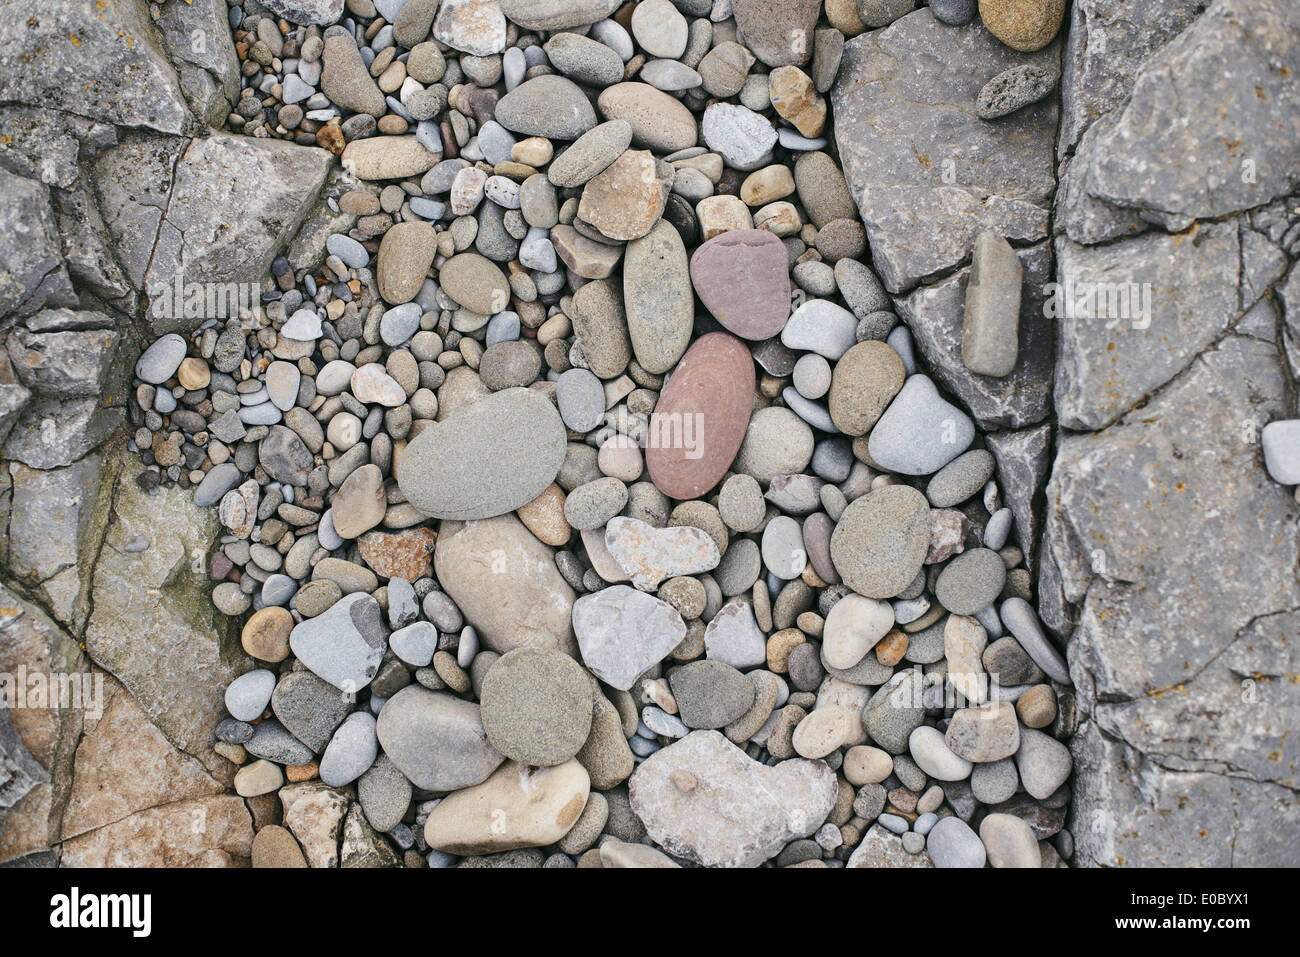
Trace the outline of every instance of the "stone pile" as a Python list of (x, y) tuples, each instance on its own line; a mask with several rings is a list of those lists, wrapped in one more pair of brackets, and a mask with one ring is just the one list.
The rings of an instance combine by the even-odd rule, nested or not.
[[(832, 142), (831, 99), (846, 40), (907, 14), (895, 4), (565, 0), (381, 0), (275, 3), (229, 9), (246, 85), (230, 126), (340, 152), (347, 176), (331, 180), (315, 263), (275, 259), (257, 307), (153, 340), (136, 364), (132, 415), (144, 486), (192, 486), (196, 504), (215, 509), (224, 534), (208, 565), (216, 608), (242, 620), (241, 645), (256, 665), (228, 685), (216, 749), (235, 766), (238, 795), (280, 794), (284, 823), (262, 826), (252, 846), (255, 864), (323, 861), (303, 801), (352, 831), (354, 858), (375, 864), (527, 863), (553, 865), (1056, 866), (1069, 857), (1072, 694), (1066, 661), (1038, 622), (1020, 482), (946, 381), (936, 381), (867, 255), (867, 236)], [(962, 353), (969, 378), (1013, 377), (1024, 364), (1020, 260), (996, 229), (972, 236)], [(1050, 93), (1056, 79), (1030, 70), (990, 80), (979, 109), (1001, 118)], [(1037, 50), (1053, 40), (1062, 14), (1039, 36), (1021, 30), (1031, 4), (984, 4), (990, 30), (1014, 49)], [(935, 5), (921, 27), (994, 42), (969, 9)]]

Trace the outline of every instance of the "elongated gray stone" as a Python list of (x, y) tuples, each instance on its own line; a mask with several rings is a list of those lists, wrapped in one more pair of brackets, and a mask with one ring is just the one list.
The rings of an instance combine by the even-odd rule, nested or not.
[(1014, 251), (1006, 240), (989, 230), (983, 230), (976, 237), (967, 284), (962, 336), (962, 359), (967, 369), (976, 374), (998, 377), (1008, 376), (1015, 367), (1017, 358), (1021, 297), (1022, 267)]

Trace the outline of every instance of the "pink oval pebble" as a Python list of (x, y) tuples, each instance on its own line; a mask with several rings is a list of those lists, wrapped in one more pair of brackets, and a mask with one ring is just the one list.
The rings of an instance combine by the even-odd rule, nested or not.
[(667, 496), (681, 500), (697, 498), (712, 489), (721, 479), (737, 455), (745, 435), (752, 410), (756, 376), (748, 347), (728, 333), (716, 332), (701, 337), (687, 351), (672, 374), (651, 417), (646, 446), (646, 465), (653, 484)]
[(708, 240), (695, 251), (690, 261), (690, 274), (695, 290), (704, 304), (723, 326), (737, 335), (750, 340), (764, 340), (781, 333), (790, 314), (789, 260), (785, 245), (774, 234), (765, 230), (746, 229), (728, 231)]

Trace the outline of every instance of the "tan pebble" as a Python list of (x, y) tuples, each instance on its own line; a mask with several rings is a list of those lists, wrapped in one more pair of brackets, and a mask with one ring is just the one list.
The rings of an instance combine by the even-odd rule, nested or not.
[(796, 752), (805, 758), (814, 759), (825, 757), (840, 747), (848, 737), (851, 731), (852, 717), (846, 709), (838, 705), (828, 705), (814, 710), (796, 726), (792, 738), (792, 744)]
[(528, 529), (542, 542), (553, 547), (565, 546), (571, 536), (572, 529), (564, 516), (565, 494), (558, 484), (552, 483), (536, 498), (516, 510), (519, 518)]
[(287, 609), (277, 606), (270, 606), (255, 612), (244, 625), (241, 635), (241, 643), (245, 651), (254, 658), (273, 663), (283, 661), (289, 654), (289, 637), (294, 625), (292, 616)]
[(696, 207), (696, 213), (700, 224), (701, 240), (705, 241), (727, 231), (753, 228), (753, 222), (749, 209), (738, 196), (724, 194), (707, 197), (699, 202)]
[(795, 192), (795, 182), (790, 168), (782, 164), (774, 164), (751, 173), (742, 183), (739, 194), (741, 199), (750, 207), (759, 207), (787, 197)]
[(203, 389), (209, 385), (211, 378), (209, 367), (203, 359), (196, 357), (188, 357), (181, 362), (177, 374), (178, 380), (183, 387), (191, 391)]
[(253, 868), (307, 868), (308, 865), (301, 849), (293, 835), (286, 829), (278, 825), (268, 825), (257, 832), (252, 841), (251, 850), (251, 863)]
[(893, 758), (889, 753), (877, 747), (865, 745), (858, 745), (847, 750), (842, 766), (845, 779), (855, 787), (882, 782), (893, 772)]
[(788, 659), (791, 651), (806, 640), (805, 635), (798, 628), (789, 628), (777, 632), (768, 638), (766, 646), (766, 656), (768, 669), (776, 674), (785, 674), (788, 669)]
[(298, 766), (285, 766), (285, 775), (287, 780), (292, 783), (298, 783), (308, 781), (317, 777), (319, 773), (319, 766), (318, 762), (313, 760), (307, 764)]
[(902, 659), (909, 645), (909, 639), (907, 635), (898, 629), (893, 629), (877, 644), (875, 650), (878, 661), (883, 665), (891, 667), (897, 665)]
[(1053, 722), (1057, 713), (1057, 706), (1055, 693), (1050, 685), (1040, 684), (1030, 688), (1022, 694), (1016, 703), (1016, 710), (1021, 720), (1027, 727), (1035, 729), (1045, 728)]
[(515, 143), (511, 150), (511, 157), (515, 162), (535, 168), (541, 167), (550, 161), (554, 154), (554, 148), (550, 141), (543, 137), (529, 137)]
[(236, 793), (245, 798), (254, 797), (278, 790), (284, 782), (284, 776), (278, 765), (265, 760), (258, 760), (241, 768), (234, 776), (234, 786)]

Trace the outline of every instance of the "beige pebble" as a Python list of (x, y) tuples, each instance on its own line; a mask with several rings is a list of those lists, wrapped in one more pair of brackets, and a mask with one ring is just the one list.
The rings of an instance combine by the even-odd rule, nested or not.
[(194, 391), (206, 388), (211, 380), (211, 375), (208, 365), (203, 359), (196, 357), (188, 357), (181, 362), (177, 372), (177, 376), (180, 383), (186, 390)]
[(792, 744), (797, 754), (810, 759), (822, 758), (839, 748), (851, 733), (851, 717), (846, 709), (838, 705), (829, 705), (815, 709), (797, 725), (793, 733)]
[(843, 764), (843, 773), (847, 781), (856, 787), (864, 785), (883, 782), (893, 771), (893, 758), (889, 753), (877, 747), (866, 745), (859, 745), (851, 748), (845, 754)]

